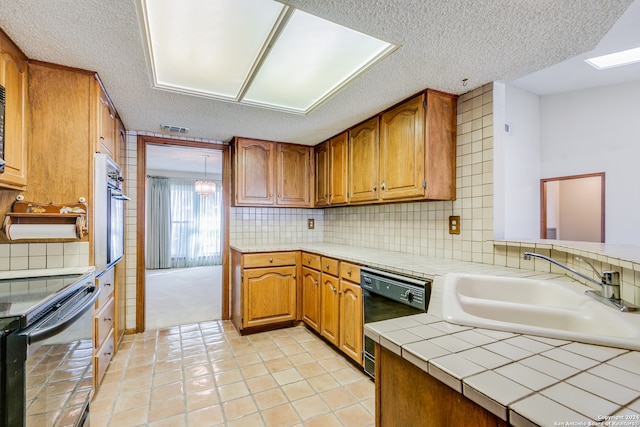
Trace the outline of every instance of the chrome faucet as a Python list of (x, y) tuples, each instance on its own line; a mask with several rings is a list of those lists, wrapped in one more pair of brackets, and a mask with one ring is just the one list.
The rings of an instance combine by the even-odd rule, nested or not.
[(628, 312), (637, 312), (639, 308), (620, 299), (620, 277), (619, 272), (613, 271), (603, 271), (602, 274), (590, 263), (579, 257), (575, 257), (578, 261), (583, 262), (590, 266), (596, 274), (600, 277), (600, 282), (582, 273), (549, 257), (533, 252), (523, 252), (523, 260), (529, 260), (534, 257), (540, 258), (564, 269), (580, 277), (589, 282), (602, 287), (600, 292), (590, 290), (585, 292), (590, 296), (604, 303), (612, 306), (621, 311)]

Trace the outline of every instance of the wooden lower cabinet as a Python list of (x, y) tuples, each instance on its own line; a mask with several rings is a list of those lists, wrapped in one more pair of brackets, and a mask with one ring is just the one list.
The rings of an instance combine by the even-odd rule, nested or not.
[(296, 301), (297, 297), (296, 288), (296, 266), (291, 266), (282, 267), (250, 269), (244, 270), (243, 287), (244, 317), (243, 322), (244, 327), (264, 326), (270, 324), (296, 320)]
[(116, 301), (114, 297), (114, 289), (116, 286), (114, 271), (115, 267), (111, 267), (96, 277), (96, 285), (100, 290), (100, 294), (94, 309), (93, 320), (94, 361), (93, 372), (95, 389), (99, 386), (109, 363), (115, 352), (115, 335), (114, 331), (115, 317), (115, 309)]
[(321, 276), (321, 311), (320, 332), (322, 336), (335, 346), (339, 346), (339, 334), (340, 320), (339, 313), (340, 295), (338, 294), (339, 286), (339, 278), (323, 272)]
[(302, 267), (302, 319), (306, 324), (317, 332), (320, 332), (320, 317), (321, 309), (320, 288), (321, 274), (319, 271), (306, 267)]
[(362, 364), (363, 326), (363, 309), (362, 290), (359, 285), (340, 279), (340, 295), (339, 314), (340, 318), (339, 337), (339, 348), (347, 355), (360, 364)]
[(376, 344), (375, 389), (376, 397), (376, 427), (410, 426), (431, 426), (464, 427), (468, 426), (483, 427), (507, 427), (508, 423), (475, 403), (463, 395), (394, 353)]
[(299, 253), (295, 251), (251, 254), (243, 254), (234, 250), (231, 255), (232, 271), (231, 277), (232, 283), (232, 320), (237, 329), (242, 333), (247, 333), (267, 329), (287, 323), (291, 324), (299, 319), (298, 312), (298, 283)]
[(362, 366), (363, 319), (363, 309), (362, 290), (359, 285), (360, 269), (357, 265), (305, 252), (302, 255), (302, 274), (303, 278), (302, 287), (302, 320), (311, 328), (318, 332), (329, 342)]

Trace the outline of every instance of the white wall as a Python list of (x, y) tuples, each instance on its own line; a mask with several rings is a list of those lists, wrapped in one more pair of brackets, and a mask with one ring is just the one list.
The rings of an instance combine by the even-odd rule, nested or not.
[[(498, 239), (532, 239), (539, 238), (540, 207), (539, 198), (539, 170), (540, 166), (539, 153), (539, 130), (540, 126), (539, 97), (530, 93), (508, 85), (494, 83), (494, 143), (495, 147), (494, 168), (495, 210), (494, 215), (494, 237)], [(510, 132), (506, 133), (505, 124), (509, 126)]]
[(605, 238), (607, 243), (640, 245), (640, 223), (637, 219), (640, 208), (640, 81), (540, 97), (540, 178), (547, 178), (605, 171)]

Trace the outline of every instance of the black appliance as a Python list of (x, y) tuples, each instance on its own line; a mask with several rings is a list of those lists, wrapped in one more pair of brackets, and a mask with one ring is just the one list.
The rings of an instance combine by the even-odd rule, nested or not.
[(94, 156), (95, 171), (94, 188), (95, 195), (94, 200), (94, 263), (97, 271), (105, 270), (119, 261), (124, 254), (125, 236), (125, 207), (124, 202), (130, 200), (122, 191), (123, 178), (121, 168), (111, 159), (107, 155), (97, 152)]
[[(427, 279), (418, 279), (399, 275), (384, 271), (362, 267), (360, 284), (363, 290), (364, 318), (364, 324), (426, 312), (430, 298), (431, 286), (431, 281)], [(364, 340), (364, 371), (374, 379), (375, 359), (375, 342), (365, 335)]]
[(94, 284), (94, 273), (50, 276), (0, 280), (0, 325), (2, 329), (0, 340), (0, 427), (10, 427), (89, 426), (89, 401), (92, 393), (93, 367), (92, 309), (100, 291)]

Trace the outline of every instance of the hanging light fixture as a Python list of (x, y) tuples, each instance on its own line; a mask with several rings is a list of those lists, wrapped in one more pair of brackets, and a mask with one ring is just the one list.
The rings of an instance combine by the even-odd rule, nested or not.
[(214, 181), (210, 181), (206, 179), (207, 177), (207, 161), (208, 155), (202, 155), (205, 159), (205, 175), (203, 180), (195, 180), (195, 190), (199, 195), (203, 197), (207, 197), (213, 195), (216, 189), (216, 185)]

